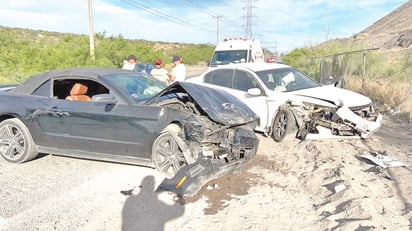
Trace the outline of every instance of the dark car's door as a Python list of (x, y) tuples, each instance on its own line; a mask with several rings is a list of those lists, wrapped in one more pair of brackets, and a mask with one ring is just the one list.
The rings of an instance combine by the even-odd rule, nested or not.
[[(75, 80), (66, 79), (62, 79), (55, 80), (52, 87), (52, 81), (48, 81), (35, 91), (33, 95), (46, 97), (38, 101), (39, 105), (36, 109), (37, 113), (33, 113), (33, 119), (37, 121), (49, 141), (45, 145), (58, 149), (56, 152), (64, 154), (72, 155), (76, 152), (91, 155), (99, 153), (118, 155), (124, 155), (127, 151), (127, 144), (122, 141), (125, 138), (114, 134), (120, 134), (114, 131), (120, 127), (126, 127), (128, 123), (127, 111), (120, 110), (115, 107), (111, 108), (105, 103), (101, 103), (65, 100), (65, 97), (68, 93), (67, 86), (71, 86), (74, 84), (67, 84)], [(89, 91), (93, 86), (99, 86), (97, 82), (89, 80)], [(70, 149), (72, 153), (67, 153)]]
[(115, 107), (111, 110), (107, 110), (108, 106), (105, 104), (89, 102), (62, 100), (55, 99), (51, 101), (49, 105), (44, 108), (49, 112), (45, 115), (38, 117), (39, 124), (49, 136), (54, 143), (55, 148), (70, 150), (94, 153), (102, 153), (114, 155), (124, 155), (127, 151), (127, 143), (123, 141), (122, 132), (117, 132), (118, 129), (126, 128), (128, 124), (127, 112), (122, 111)]
[[(162, 127), (159, 117), (161, 108), (157, 107), (148, 106), (128, 105), (120, 103), (114, 104), (107, 104), (99, 102), (89, 102), (61, 100), (55, 100), (50, 109), (60, 116), (41, 117), (40, 123), (46, 124), (54, 124), (53, 128), (59, 127), (59, 131), (64, 131), (64, 133), (57, 133), (53, 131), (48, 131), (61, 148), (75, 151), (86, 152), (85, 155), (96, 154), (101, 154), (114, 155), (113, 158), (124, 158), (131, 157), (136, 158), (145, 163), (150, 160), (151, 154), (151, 146), (158, 132)], [(51, 127), (46, 125), (45, 127)]]
[[(151, 158), (151, 149), (153, 141), (164, 127), (165, 120), (160, 118), (164, 113), (161, 107), (141, 105), (122, 95), (115, 88), (111, 89), (104, 86), (100, 83), (90, 79), (61, 78), (54, 80), (53, 87), (49, 81), (32, 94), (44, 97), (35, 118), (49, 141), (42, 144), (53, 148), (46, 151), (62, 154), (92, 158), (99, 154), (99, 159), (116, 160), (147, 165)], [(91, 101), (68, 100), (67, 94), (75, 94), (69, 88), (73, 88), (78, 81), (88, 87), (87, 94), (91, 97)]]

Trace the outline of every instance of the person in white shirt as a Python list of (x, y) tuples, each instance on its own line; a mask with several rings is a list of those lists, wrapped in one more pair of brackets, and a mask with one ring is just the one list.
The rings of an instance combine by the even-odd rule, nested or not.
[(169, 85), (171, 80), (170, 79), (169, 77), (170, 75), (168, 71), (162, 67), (162, 61), (161, 59), (157, 59), (154, 64), (155, 64), (155, 68), (151, 70), (150, 74), (155, 78), (164, 83), (167, 85)]
[(129, 55), (127, 60), (125, 60), (123, 65), (122, 69), (131, 70), (135, 70), (137, 61), (137, 57), (136, 56), (131, 54), (132, 55)]
[(182, 59), (178, 56), (173, 56), (172, 61), (174, 67), (171, 74), (170, 78), (172, 82), (179, 81), (184, 81), (186, 77), (186, 68), (182, 61)]

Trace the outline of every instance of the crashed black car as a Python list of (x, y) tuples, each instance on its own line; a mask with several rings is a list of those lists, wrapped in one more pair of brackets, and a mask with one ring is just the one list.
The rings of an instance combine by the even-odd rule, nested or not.
[(167, 87), (147, 74), (118, 69), (104, 68), (75, 68), (72, 69), (55, 70), (33, 76), (14, 88), (0, 93), (0, 155), (9, 162), (20, 163), (34, 159), (38, 153), (44, 153), (134, 164), (156, 168), (167, 177), (160, 188), (174, 191), (182, 195), (194, 195), (206, 181), (229, 172), (255, 156), (259, 141), (253, 131), (258, 118), (246, 105), (229, 94), (219, 90), (184, 82), (177, 82)]

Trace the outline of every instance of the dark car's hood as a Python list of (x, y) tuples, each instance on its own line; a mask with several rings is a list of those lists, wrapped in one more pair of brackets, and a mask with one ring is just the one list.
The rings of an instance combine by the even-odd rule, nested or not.
[(155, 99), (169, 93), (177, 93), (180, 86), (201, 108), (207, 115), (212, 120), (219, 123), (231, 126), (249, 123), (257, 119), (257, 115), (245, 104), (235, 97), (224, 91), (188, 82), (176, 82), (165, 89), (156, 96), (147, 102), (149, 104), (155, 103)]

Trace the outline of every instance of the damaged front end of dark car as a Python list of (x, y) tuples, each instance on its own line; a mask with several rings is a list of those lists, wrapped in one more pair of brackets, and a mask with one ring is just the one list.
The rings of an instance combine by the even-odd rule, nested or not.
[[(168, 190), (183, 196), (193, 196), (209, 181), (239, 169), (241, 164), (254, 158), (258, 147), (258, 138), (253, 131), (259, 118), (246, 105), (227, 93), (191, 83), (182, 82), (171, 85), (145, 104), (160, 106), (170, 113), (177, 112), (186, 112), (181, 121), (173, 121), (173, 123), (179, 123), (181, 128), (166, 130), (171, 135), (178, 145), (179, 150), (185, 158), (179, 163), (186, 162), (182, 165), (175, 166), (175, 172), (165, 178), (163, 182), (159, 185), (158, 190)], [(156, 153), (165, 151), (166, 149), (153, 145), (153, 159), (157, 157)], [(165, 165), (161, 164), (156, 168), (169, 168), (169, 162), (165, 160)], [(175, 157), (174, 153), (171, 158)]]

